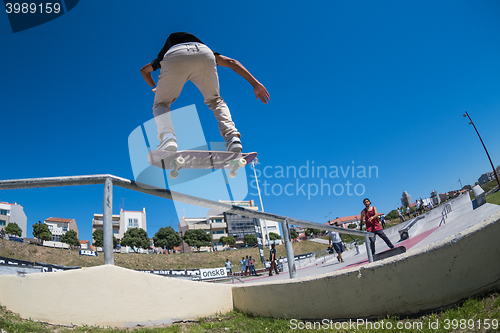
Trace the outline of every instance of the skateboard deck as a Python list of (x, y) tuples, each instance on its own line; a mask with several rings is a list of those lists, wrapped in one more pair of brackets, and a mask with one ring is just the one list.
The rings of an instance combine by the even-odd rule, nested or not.
[(238, 169), (253, 161), (257, 155), (257, 152), (247, 153), (240, 153), (221, 151), (186, 150), (174, 152), (159, 150), (154, 150), (149, 153), (148, 158), (150, 164), (157, 167), (168, 170), (172, 170), (169, 176), (174, 179), (178, 176), (179, 169), (231, 169), (229, 176), (234, 179)]
[(403, 246), (399, 246), (394, 248), (383, 252), (377, 253), (373, 255), (373, 260), (376, 261), (385, 259), (396, 255), (401, 254), (406, 252), (406, 248)]

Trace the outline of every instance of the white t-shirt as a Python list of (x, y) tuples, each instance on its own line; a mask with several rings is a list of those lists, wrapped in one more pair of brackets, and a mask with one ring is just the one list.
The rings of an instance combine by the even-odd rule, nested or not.
[(342, 242), (342, 241), (338, 232), (330, 231), (329, 232), (329, 238), (331, 238), (333, 243), (337, 243)]

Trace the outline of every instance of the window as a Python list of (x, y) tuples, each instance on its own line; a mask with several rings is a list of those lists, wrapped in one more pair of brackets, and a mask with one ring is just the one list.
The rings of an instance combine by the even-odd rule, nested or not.
[(0, 220), (0, 226), (6, 226), (6, 221), (4, 220)]
[(214, 219), (215, 223), (222, 223), (222, 219), (215, 219), (215, 221)]
[(66, 226), (65, 225), (62, 229), (63, 232), (67, 232), (68, 231), (68, 227)]
[(0, 210), (0, 215), (8, 215), (8, 211), (6, 210), (2, 210), (4, 209)]
[(223, 234), (225, 232), (221, 230), (222, 231), (218, 231), (215, 233), (219, 234)]
[(113, 230), (113, 234), (119, 234), (119, 230), (114, 228)]
[(129, 219), (129, 227), (139, 227), (138, 220), (139, 219)]
[(48, 229), (51, 230), (53, 230), (53, 226), (52, 225), (48, 225)]
[(58, 242), (60, 242), (60, 236), (58, 235), (52, 235), (51, 241)]

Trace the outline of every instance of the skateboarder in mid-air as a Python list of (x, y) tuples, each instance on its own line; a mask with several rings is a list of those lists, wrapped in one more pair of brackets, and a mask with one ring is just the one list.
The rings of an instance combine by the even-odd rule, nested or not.
[[(232, 120), (229, 109), (219, 92), (219, 84), (216, 66), (228, 67), (247, 80), (253, 87), (256, 97), (266, 104), (269, 100), (270, 96), (265, 87), (256, 79), (250, 73), (243, 65), (236, 60), (229, 58), (211, 50), (203, 42), (193, 35), (185, 32), (177, 32), (170, 35), (156, 58), (150, 63), (141, 68), (141, 73), (143, 77), (155, 93), (153, 112), (157, 126), (160, 143), (157, 150), (177, 151), (177, 140), (170, 116), (170, 105), (178, 98), (184, 85), (188, 80), (194, 83), (203, 95), (205, 102), (214, 113), (219, 125), (220, 132), (226, 142), (226, 150), (238, 153), (242, 151), (241, 136)], [(151, 76), (151, 72), (161, 68), (157, 86)]]
[(371, 206), (371, 202), (368, 198), (364, 198), (363, 202), (366, 208), (362, 210), (361, 215), (360, 230), (362, 230), (364, 219), (366, 222), (366, 231), (374, 233), (374, 237), (370, 237), (370, 243), (372, 254), (375, 254), (375, 236), (377, 235), (384, 240), (387, 245), (393, 250), (394, 246), (389, 239), (385, 234), (379, 222), (378, 216), (376, 208)]

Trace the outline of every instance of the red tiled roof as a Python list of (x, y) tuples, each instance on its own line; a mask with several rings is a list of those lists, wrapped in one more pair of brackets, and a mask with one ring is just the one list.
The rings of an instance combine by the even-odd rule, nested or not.
[(51, 217), (47, 219), (44, 221), (53, 222), (70, 223), (72, 221), (74, 221), (74, 219), (57, 218)]

